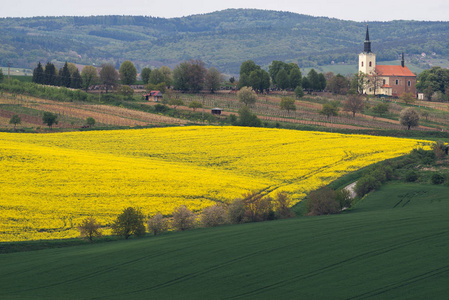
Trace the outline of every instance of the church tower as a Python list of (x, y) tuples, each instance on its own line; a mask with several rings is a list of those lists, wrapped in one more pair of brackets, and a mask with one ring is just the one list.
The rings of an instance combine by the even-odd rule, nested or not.
[(364, 44), (364, 50), (363, 52), (359, 54), (359, 72), (361, 72), (367, 74), (367, 75), (372, 74), (375, 72), (376, 62), (376, 56), (375, 54), (371, 52), (371, 43), (369, 37), (369, 33), (368, 26), (367, 24), (366, 36)]

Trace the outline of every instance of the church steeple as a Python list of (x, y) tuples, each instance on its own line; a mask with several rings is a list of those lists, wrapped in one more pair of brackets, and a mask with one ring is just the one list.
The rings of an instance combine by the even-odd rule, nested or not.
[(367, 53), (371, 53), (371, 43), (369, 37), (369, 33), (368, 26), (367, 24), (366, 36), (364, 44), (364, 52)]

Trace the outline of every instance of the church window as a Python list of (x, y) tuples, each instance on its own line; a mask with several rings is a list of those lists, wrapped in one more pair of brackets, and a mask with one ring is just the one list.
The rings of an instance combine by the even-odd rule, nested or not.
[(369, 67), (372, 67), (372, 62), (370, 60), (369, 65)]
[(408, 81), (408, 85), (410, 88), (411, 84), (411, 81)]
[(383, 80), (383, 85), (385, 85), (386, 84), (386, 80), (384, 78)]
[(361, 64), (362, 68), (364, 66), (364, 62), (362, 60)]
[(399, 83), (398, 79), (396, 79), (395, 84), (398, 85)]

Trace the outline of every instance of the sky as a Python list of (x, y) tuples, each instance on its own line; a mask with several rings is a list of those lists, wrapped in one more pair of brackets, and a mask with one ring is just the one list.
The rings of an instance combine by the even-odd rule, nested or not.
[[(322, 16), (346, 20), (361, 21), (421, 20), (426, 21), (449, 21), (449, 0), (441, 0), (424, 1), (420, 0), (379, 0), (375, 1), (351, 0), (229, 0), (222, 1), (204, 0), (78, 0), (15, 0), (11, 1), (1, 0), (0, 11), (0, 17), (64, 16), (118, 15), (137, 15), (170, 18), (207, 13), (232, 8), (251, 8), (281, 11), (286, 11), (314, 16)], [(371, 9), (369, 5), (375, 5)]]

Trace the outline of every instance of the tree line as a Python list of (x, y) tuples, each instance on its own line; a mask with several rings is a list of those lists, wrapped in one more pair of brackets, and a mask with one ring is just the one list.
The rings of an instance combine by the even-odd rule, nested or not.
[[(155, 236), (171, 229), (178, 231), (183, 231), (193, 229), (197, 227), (214, 227), (229, 224), (239, 224), (251, 222), (258, 222), (295, 217), (291, 209), (291, 200), (285, 192), (278, 192), (274, 197), (264, 196), (257, 192), (249, 192), (236, 199), (227, 205), (222, 204), (218, 204), (205, 208), (200, 214), (196, 214), (186, 207), (182, 205), (174, 209), (170, 216), (163, 216), (160, 212), (147, 218), (138, 208), (131, 207), (125, 208), (122, 212), (113, 222), (111, 226), (113, 234), (126, 239), (134, 235), (139, 237), (145, 235), (147, 231)], [(101, 224), (96, 221), (94, 217), (88, 217), (81, 222), (78, 227), (81, 236), (92, 242), (94, 237), (101, 237)]]

